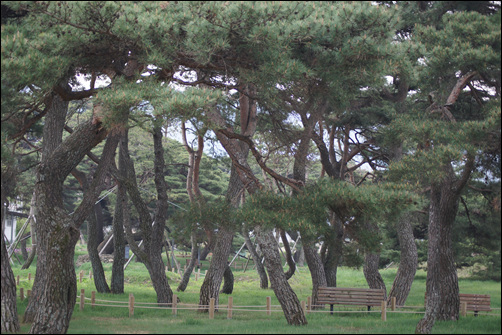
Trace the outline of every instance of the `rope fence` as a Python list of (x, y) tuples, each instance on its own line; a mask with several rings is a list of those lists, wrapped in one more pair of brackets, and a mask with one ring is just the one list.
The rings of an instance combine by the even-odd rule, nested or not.
[[(234, 305), (232, 296), (228, 296), (228, 304), (224, 305), (216, 305), (215, 298), (211, 298), (209, 305), (205, 305), (182, 303), (178, 303), (178, 296), (174, 294), (172, 303), (140, 302), (135, 300), (133, 293), (129, 293), (129, 301), (118, 301), (112, 300), (96, 299), (96, 291), (92, 291), (90, 298), (85, 296), (85, 290), (81, 289), (80, 295), (78, 296), (76, 302), (82, 312), (88, 303), (93, 309), (95, 306), (117, 308), (128, 308), (130, 317), (134, 316), (134, 310), (140, 308), (144, 309), (171, 310), (173, 315), (177, 315), (179, 310), (197, 310), (195, 311), (207, 310), (210, 319), (213, 319), (215, 311), (227, 311), (227, 319), (232, 319), (233, 312), (256, 312), (265, 313), (270, 316), (272, 312), (283, 312), (280, 305), (272, 305), (270, 296), (266, 297), (265, 305)], [(344, 305), (345, 309), (332, 311), (321, 309), (326, 305), (312, 305), (310, 295), (306, 301), (300, 301), (305, 314), (314, 313), (380, 313), (382, 321), (386, 321), (387, 312), (405, 314), (422, 314), (426, 312), (424, 306), (396, 306), (394, 296), (388, 309), (387, 303), (383, 300), (380, 307), (373, 310), (353, 310), (353, 308), (367, 308), (364, 306), (352, 306)], [(478, 312), (478, 315), (499, 316), (501, 308), (490, 308), (494, 311), (499, 311), (498, 313)], [(25, 299), (23, 287), (19, 287), (19, 296), (21, 300)], [(473, 312), (465, 313), (465, 309), (461, 316), (476, 314)], [(416, 311), (397, 310), (399, 309), (419, 309)], [(31, 290), (27, 290), (27, 299), (31, 294)], [(31, 281), (31, 274), (28, 274), (28, 278), (24, 280)], [(82, 270), (79, 275), (81, 282), (83, 277)], [(17, 285), (21, 280), (17, 275)], [(88, 277), (92, 279), (92, 271)]]

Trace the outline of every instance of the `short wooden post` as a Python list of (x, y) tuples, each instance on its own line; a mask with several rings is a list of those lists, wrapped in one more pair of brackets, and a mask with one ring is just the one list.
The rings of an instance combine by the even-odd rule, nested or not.
[(268, 296), (266, 298), (266, 307), (267, 315), (271, 315), (271, 298), (272, 297)]
[(18, 285), (20, 284), (20, 276), (19, 275), (17, 276), (16, 285)]
[(95, 304), (95, 301), (96, 291), (92, 291), (91, 294), (91, 308), (93, 308)]
[(173, 315), (177, 315), (177, 300), (178, 298), (176, 294), (173, 294), (172, 309), (172, 313)]
[(199, 277), (199, 273), (195, 272), (195, 281), (198, 281)]
[(467, 301), (466, 303), (465, 301), (460, 304), (460, 312), (461, 316), (465, 317), (466, 316), (467, 308)]
[(209, 313), (209, 319), (214, 319), (215, 303), (215, 298), (210, 298)]
[(79, 282), (81, 283), (83, 279), (83, 270), (81, 270), (79, 274)]
[(31, 290), (27, 290), (27, 295), (26, 295), (28, 299), (30, 298), (31, 294)]
[(89, 272), (89, 279), (91, 279), (92, 281), (93, 274), (91, 269)]
[(301, 306), (304, 314), (306, 314), (306, 302), (302, 300), (301, 302)]
[(83, 311), (84, 310), (85, 298), (85, 290), (83, 289), (81, 289), (80, 300), (80, 311)]
[(391, 310), (394, 311), (395, 311), (396, 307), (396, 297), (391, 297)]
[(134, 297), (132, 293), (130, 293), (129, 298), (129, 317), (133, 316), (134, 314)]
[(382, 321), (386, 321), (387, 302), (385, 300), (381, 302), (381, 315)]
[(31, 281), (31, 273), (28, 273), (28, 281)]
[(312, 304), (312, 298), (313, 297), (309, 296), (307, 298), (307, 313), (311, 313), (310, 312), (312, 309), (311, 302)]
[(21, 287), (19, 288), (20, 292), (20, 300), (24, 300), (24, 288)]
[(227, 319), (232, 319), (232, 312), (233, 302), (233, 298), (234, 297), (230, 296), (228, 298), (228, 306), (227, 315)]

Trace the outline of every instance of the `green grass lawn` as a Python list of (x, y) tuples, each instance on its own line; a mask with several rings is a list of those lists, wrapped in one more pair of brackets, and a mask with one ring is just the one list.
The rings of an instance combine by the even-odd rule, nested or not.
[[(130, 317), (128, 308), (122, 308), (98, 306), (92, 308), (87, 300), (84, 310), (80, 312), (78, 302), (73, 314), (68, 333), (91, 334), (113, 334), (128, 333), (137, 334), (160, 333), (192, 334), (225, 333), (251, 333), (255, 334), (278, 333), (372, 333), (397, 334), (414, 333), (415, 327), (423, 314), (401, 313), (387, 312), (387, 321), (381, 321), (379, 310), (374, 313), (338, 313), (331, 315), (325, 312), (307, 314), (308, 326), (288, 326), (281, 311), (276, 311), (269, 315), (264, 312), (233, 311), (233, 319), (227, 319), (227, 311), (222, 308), (211, 321), (206, 313), (201, 313), (191, 310), (178, 310), (178, 315), (173, 315), (171, 310), (163, 310), (135, 307), (134, 316)], [(433, 333), (444, 334), (501, 334), (501, 286), (499, 282), (489, 281), (482, 281), (461, 277), (459, 281), (461, 293), (491, 294), (491, 305), (496, 315), (481, 315), (475, 318), (471, 313), (455, 322), (437, 322), (433, 329)], [(257, 305), (265, 306), (267, 296), (272, 297), (272, 305), (279, 305), (271, 288), (264, 290), (259, 288), (259, 279), (256, 271), (249, 267), (245, 273), (242, 269), (234, 270), (235, 285), (232, 296), (234, 307)], [(96, 293), (96, 299), (115, 301), (128, 301), (129, 294), (133, 293), (136, 303), (145, 302), (155, 303), (156, 297), (147, 272), (143, 264), (132, 261), (125, 272), (126, 278), (125, 293), (118, 295)], [(180, 277), (169, 271), (168, 276), (171, 287), (182, 303), (197, 304), (202, 278), (197, 281), (192, 277), (185, 292), (176, 292)], [(416, 276), (406, 306), (417, 306), (403, 311), (423, 311), (426, 273), (420, 269)], [(311, 293), (312, 286), (307, 266), (299, 269), (289, 281), (300, 300), (305, 301)], [(340, 268), (338, 272), (337, 282), (339, 287), (368, 287), (361, 269)], [(84, 289), (88, 298), (95, 289), (94, 284), (88, 277), (91, 263), (86, 263), (76, 269), (77, 274), (83, 269), (85, 273), (83, 282), (78, 284), (78, 289)], [(26, 280), (29, 273), (35, 274), (34, 266), (27, 270), (19, 270), (20, 266), (14, 266), (14, 275), (20, 275), (21, 281), (19, 287), (23, 287), (25, 291), (31, 288), (32, 282)], [(389, 291), (396, 273), (395, 268), (380, 270)], [(28, 300), (20, 301), (18, 293), (18, 312), (21, 318)], [(104, 264), (108, 281), (111, 276), (111, 264)], [(227, 305), (228, 295), (221, 294), (220, 305)], [(28, 333), (30, 324), (22, 324), (21, 333)], [(335, 310), (349, 311), (347, 307), (335, 305)], [(202, 265), (202, 274), (209, 264), (205, 261)], [(78, 246), (78, 254), (85, 252), (82, 247)]]

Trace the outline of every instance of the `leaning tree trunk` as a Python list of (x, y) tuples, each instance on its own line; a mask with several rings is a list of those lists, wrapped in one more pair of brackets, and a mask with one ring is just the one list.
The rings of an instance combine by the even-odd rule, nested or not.
[(398, 221), (397, 232), (401, 253), (400, 262), (398, 270), (391, 289), (388, 295), (388, 303), (392, 297), (396, 297), (396, 304), (399, 306), (404, 306), (412, 285), (416, 272), (418, 261), (417, 247), (414, 239), (413, 230), (411, 223), (412, 217), (412, 213), (403, 214)]
[(261, 249), (265, 256), (265, 264), (267, 268), (271, 282), (271, 286), (281, 306), (288, 324), (293, 325), (307, 325), (307, 321), (299, 300), (295, 293), (289, 284), (283, 271), (282, 263), (280, 257), (277, 243), (270, 230), (264, 230), (260, 227), (256, 227), (255, 230), (257, 233), (257, 239)]

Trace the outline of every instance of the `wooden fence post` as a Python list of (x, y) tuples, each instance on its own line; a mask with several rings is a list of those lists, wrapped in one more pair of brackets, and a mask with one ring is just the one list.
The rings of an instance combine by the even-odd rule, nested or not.
[(84, 310), (85, 298), (85, 290), (83, 289), (81, 289), (80, 300), (80, 311), (83, 311)]
[(228, 298), (228, 308), (227, 319), (232, 319), (232, 312), (233, 302), (233, 298), (234, 297), (230, 296)]
[(21, 287), (19, 288), (20, 292), (20, 300), (24, 300), (24, 288)]
[(81, 283), (83, 279), (83, 270), (81, 270), (79, 274), (79, 282)]
[(396, 307), (396, 297), (391, 297), (391, 310), (394, 311), (395, 311)]
[(301, 302), (301, 306), (304, 314), (306, 314), (307, 311), (306, 306), (306, 302), (302, 300)]
[(209, 319), (214, 319), (215, 303), (215, 298), (210, 298), (209, 313)]
[(20, 284), (20, 276), (19, 275), (17, 276), (16, 285), (18, 285)]
[(176, 294), (173, 294), (172, 309), (172, 313), (173, 315), (177, 315), (177, 299), (178, 299)]
[(129, 298), (129, 317), (133, 316), (134, 314), (134, 297), (132, 293), (130, 293)]
[(28, 281), (31, 281), (31, 273), (28, 273)]
[(92, 275), (93, 276), (92, 270), (90, 270), (89, 273), (89, 279), (93, 280), (92, 279)]
[(386, 321), (387, 302), (385, 300), (381, 302), (381, 315), (382, 321)]
[(271, 298), (272, 297), (268, 296), (266, 298), (266, 307), (267, 315), (271, 315)]
[(312, 299), (311, 296), (308, 296), (307, 299), (307, 313), (311, 313), (310, 312), (312, 308), (311, 303), (312, 303)]
[(95, 301), (96, 291), (92, 291), (91, 294), (91, 308), (93, 308), (95, 303)]
[(461, 316), (465, 317), (466, 316), (467, 306), (467, 301), (466, 303), (465, 301), (460, 304), (460, 312)]
[(27, 292), (27, 298), (29, 299), (31, 295), (31, 290), (28, 289)]

